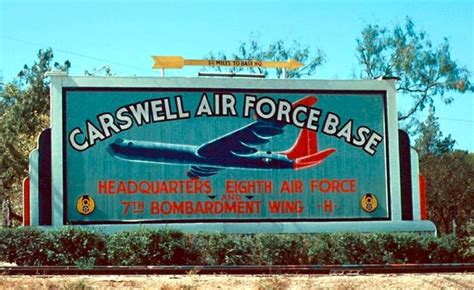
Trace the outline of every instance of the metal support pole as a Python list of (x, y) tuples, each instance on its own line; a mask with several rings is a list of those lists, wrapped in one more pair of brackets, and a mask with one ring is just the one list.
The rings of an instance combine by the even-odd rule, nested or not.
[(286, 79), (286, 72), (287, 74), (286, 69), (287, 71), (286, 67), (283, 67), (282, 70), (282, 78), (285, 79)]
[(165, 69), (163, 68), (161, 68), (161, 77), (164, 77), (165, 75)]

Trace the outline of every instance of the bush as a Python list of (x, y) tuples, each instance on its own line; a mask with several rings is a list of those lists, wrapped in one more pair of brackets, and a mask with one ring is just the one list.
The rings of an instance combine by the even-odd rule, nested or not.
[(261, 265), (291, 265), (308, 264), (308, 246), (304, 235), (292, 234), (262, 234), (256, 235), (255, 242), (256, 246), (259, 251)]
[(47, 263), (48, 259), (48, 255), (47, 250), (50, 245), (50, 239), (47, 238), (47, 234), (39, 230), (31, 228), (22, 228), (20, 229), (3, 229), (0, 232), (0, 240), (1, 258), (11, 263), (15, 263), (18, 265), (43, 265)]
[(152, 231), (150, 237), (150, 242), (147, 250), (148, 254), (147, 265), (175, 265), (196, 264), (198, 255), (194, 250), (191, 236), (178, 231), (171, 231), (167, 230), (165, 231)]
[(0, 230), (0, 259), (1, 261), (5, 261), (11, 263), (15, 262), (16, 258), (16, 248), (17, 248), (15, 235), (16, 236), (18, 229), (3, 228), (1, 229)]
[(51, 241), (51, 245), (47, 252), (48, 256), (48, 264), (55, 265), (75, 265), (82, 266), (105, 265), (107, 262), (107, 250), (104, 236), (94, 231), (71, 227), (65, 227), (58, 230), (49, 232), (47, 236)]
[(193, 243), (199, 257), (198, 263), (205, 265), (239, 265), (254, 264), (256, 259), (256, 250), (254, 236), (252, 235), (235, 235), (218, 233), (216, 234), (199, 234), (194, 236)]
[(112, 265), (176, 265), (195, 264), (197, 259), (197, 255), (194, 251), (191, 236), (181, 232), (164, 230), (158, 231), (145, 229), (141, 229), (137, 231), (129, 231), (119, 232), (110, 236), (107, 245), (109, 261)]
[(473, 262), (473, 241), (471, 236), (460, 240), (453, 235), (437, 237), (414, 234), (256, 234), (252, 235), (214, 234), (192, 234), (166, 230), (151, 230), (144, 228), (138, 230), (120, 232), (110, 235), (103, 235), (99, 233), (74, 227), (65, 227), (58, 229), (45, 231), (32, 228), (0, 229), (0, 260), (23, 265), (75, 265), (82, 268), (87, 268), (97, 265), (117, 265), (134, 266), (157, 265), (250, 265), (357, 264), (414, 263), (440, 263)]
[(371, 249), (368, 249), (366, 243), (367, 239), (367, 235), (353, 234), (342, 234), (338, 239), (338, 245), (342, 251), (342, 256), (341, 254), (343, 264), (363, 264), (366, 256), (370, 253)]
[(466, 262), (473, 263), (474, 263), (474, 220), (469, 220), (471, 221), (467, 222), (463, 228), (463, 231), (464, 235), (462, 239), (460, 239), (458, 253), (461, 260)]
[(112, 265), (120, 265), (124, 266), (139, 265), (146, 265), (147, 261), (148, 249), (150, 242), (151, 231), (145, 229), (141, 229), (136, 231), (125, 231), (116, 233), (110, 236), (108, 239), (107, 245), (109, 262)]
[(77, 228), (65, 227), (58, 230), (44, 231), (32, 228), (4, 229), (0, 231), (0, 259), (19, 265), (75, 265), (77, 261), (86, 260), (93, 264), (100, 263), (105, 265), (106, 257), (105, 240), (103, 236), (92, 231), (84, 230)]
[(460, 256), (460, 252), (462, 252), (462, 249), (458, 240), (455, 236), (451, 235), (447, 235), (437, 238), (430, 237), (425, 239), (429, 241), (430, 246), (428, 250), (429, 256), (428, 262), (437, 263), (448, 263), (461, 262)]
[(409, 264), (425, 263), (429, 261), (429, 254), (426, 247), (426, 239), (418, 234), (400, 234), (394, 236), (393, 255), (393, 262), (396, 263), (411, 263)]
[(383, 264), (389, 262), (391, 257), (391, 253), (386, 250), (385, 245), (385, 241), (391, 237), (387, 234), (366, 234), (365, 237), (365, 241), (364, 246), (365, 244), (366, 249), (365, 253), (361, 256), (361, 263), (366, 264)]

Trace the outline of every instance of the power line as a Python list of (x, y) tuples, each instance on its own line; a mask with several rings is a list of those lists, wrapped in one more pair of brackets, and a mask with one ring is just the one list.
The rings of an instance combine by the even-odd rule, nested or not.
[[(143, 68), (130, 65), (117, 62), (97, 57), (91, 56), (76, 52), (59, 48), (54, 48), (55, 51), (59, 51), (65, 53), (77, 56), (107, 63), (117, 65), (134, 69), (149, 72), (151, 71)], [(25, 40), (24, 40), (9, 36), (2, 36), (2, 38), (14, 41), (21, 42), (32, 45), (36, 46), (40, 46), (44, 47), (46, 45)]]
[(455, 121), (462, 122), (474, 123), (474, 121), (472, 120), (463, 119), (447, 118), (443, 118), (439, 117), (438, 119), (443, 120)]
[[(80, 53), (72, 51), (59, 48), (54, 48), (54, 50), (66, 53), (73, 55), (98, 61), (105, 62), (111, 64), (117, 65), (134, 69), (149, 72), (151, 71), (143, 68), (130, 65), (117, 62), (105, 59), (92, 56), (90, 56)], [(44, 46), (46, 45), (25, 40), (24, 40), (9, 36), (2, 36), (2, 38), (7, 39), (14, 41), (26, 43), (31, 45), (40, 46)], [(474, 123), (474, 121), (465, 119), (447, 118), (438, 117), (438, 119), (443, 120), (454, 121), (461, 122)]]
[[(474, 120), (470, 119), (451, 118), (447, 117), (441, 117), (435, 116), (437, 120), (441, 120), (452, 121), (461, 122), (474, 123)], [(424, 117), (425, 119), (429, 116), (425, 115), (417, 115), (417, 118), (420, 120), (422, 120)]]

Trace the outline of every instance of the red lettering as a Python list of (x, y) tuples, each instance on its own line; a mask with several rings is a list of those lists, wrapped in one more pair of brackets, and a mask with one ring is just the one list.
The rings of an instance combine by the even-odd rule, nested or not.
[(150, 211), (152, 215), (155, 215), (160, 214), (159, 206), (159, 202), (155, 201), (152, 201), (150, 205)]
[(147, 181), (143, 181), (143, 180), (138, 183), (138, 187), (140, 192), (146, 194), (150, 194), (151, 192), (150, 183)]
[(207, 201), (203, 202), (199, 201), (194, 202), (190, 201), (163, 201), (161, 202), (155, 201), (150, 202), (150, 211), (152, 215), (186, 214), (187, 215), (200, 215), (204, 214), (208, 215), (231, 214), (260, 214), (261, 208), (261, 201)]
[(113, 180), (108, 180), (107, 184), (108, 186), (109, 193), (114, 194), (115, 192), (115, 181)]
[(341, 180), (335, 179), (330, 180), (328, 179), (314, 180), (314, 179), (310, 181), (310, 188), (311, 192), (318, 191), (322, 193), (352, 193), (356, 192), (356, 179), (342, 179)]
[(127, 201), (123, 201), (121, 202), (124, 207), (123, 214), (126, 215), (128, 214), (131, 202)]
[(169, 184), (169, 193), (177, 193), (178, 191), (178, 186), (179, 184), (175, 181), (170, 181)]
[(209, 194), (213, 192), (210, 180), (165, 180), (167, 181), (159, 180), (142, 180), (138, 181), (134, 180), (99, 180), (97, 183), (97, 192), (100, 194), (136, 194), (138, 193), (147, 195), (150, 194), (179, 194), (181, 193), (194, 194), (204, 193)]
[(303, 191), (303, 181), (301, 180), (292, 180), (290, 181), (284, 180), (282, 183), (280, 190), (280, 193), (302, 193)]
[(122, 193), (126, 193), (128, 192), (125, 186), (125, 183), (122, 181), (120, 181), (117, 189), (117, 194)]
[(324, 212), (327, 213), (332, 213), (333, 211), (333, 201), (331, 200), (324, 200), (323, 207)]
[(124, 193), (131, 194), (135, 194), (138, 190), (137, 182), (133, 180), (129, 180), (128, 182), (127, 180), (127, 192)]
[(226, 192), (231, 194), (236, 193), (242, 194), (261, 193), (273, 193), (273, 184), (271, 180), (239, 180), (241, 181), (233, 180), (226, 180), (225, 184)]
[(304, 210), (303, 202), (299, 200), (295, 201), (283, 200), (275, 200), (271, 201), (268, 201), (268, 203), (269, 209), (272, 214), (279, 214), (283, 213), (287, 214), (289, 213), (291, 214), (302, 213)]
[(163, 201), (160, 205), (160, 210), (164, 215), (168, 215), (168, 214), (172, 213), (172, 204), (168, 201)]
[(108, 190), (108, 185), (107, 187), (108, 182), (105, 180), (99, 180), (98, 185), (98, 193), (101, 194), (105, 194), (109, 193)]

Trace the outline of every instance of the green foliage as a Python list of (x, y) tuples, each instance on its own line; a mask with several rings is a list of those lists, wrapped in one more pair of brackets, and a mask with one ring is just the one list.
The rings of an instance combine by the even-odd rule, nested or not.
[(309, 235), (307, 236), (309, 246), (308, 249), (308, 258), (309, 264), (328, 265), (337, 264), (341, 264), (343, 259), (342, 252), (340, 251), (338, 240), (339, 235), (335, 234), (321, 234), (317, 235)]
[(74, 265), (87, 260), (89, 264), (105, 264), (107, 260), (104, 236), (92, 231), (66, 227), (58, 230), (46, 231), (30, 228), (4, 229), (0, 230), (0, 259), (5, 261), (17, 263), (19, 265)]
[(361, 247), (361, 257), (360, 261), (365, 264), (382, 264), (390, 262), (390, 253), (386, 247), (387, 245), (387, 241), (393, 236), (389, 234), (368, 234), (364, 236), (363, 243), (363, 247)]
[(474, 161), (473, 154), (463, 151), (457, 150), (455, 151), (437, 155), (433, 154), (427, 154), (422, 157), (420, 161), (420, 173), (424, 175), (426, 180), (427, 206), (428, 219), (432, 220), (437, 226), (439, 232), (444, 233), (454, 233), (453, 224), (457, 225), (456, 235), (466, 235), (466, 225), (473, 215), (474, 193)]
[(43, 231), (29, 228), (7, 229), (0, 230), (0, 261), (14, 262), (20, 265), (75, 265), (81, 268), (90, 268), (95, 265), (143, 266), (148, 265), (253, 265), (356, 264), (413, 263), (436, 263), (473, 262), (472, 241), (465, 239), (460, 240), (453, 235), (437, 237), (415, 234), (262, 234), (249, 235), (215, 234), (188, 234), (176, 231), (139, 229), (141, 230), (120, 232), (106, 236), (89, 230), (67, 227), (62, 229)]
[(468, 247), (464, 248), (463, 246), (468, 246), (466, 245), (461, 245), (459, 240), (453, 235), (444, 235), (435, 240), (431, 237), (425, 238), (426, 248), (428, 249), (429, 255), (428, 260), (437, 263), (448, 263), (453, 262), (453, 257), (455, 261), (462, 260), (462, 255)]
[(290, 265), (307, 264), (308, 258), (308, 245), (304, 242), (305, 238), (305, 235), (273, 234), (262, 234), (256, 236), (256, 244), (261, 256), (261, 263), (267, 265)]
[(112, 265), (121, 265), (125, 266), (132, 265), (146, 265), (147, 251), (150, 241), (151, 232), (144, 229), (136, 231), (126, 231), (117, 233), (109, 237), (107, 244), (109, 260)]
[(398, 115), (400, 121), (410, 118), (416, 112), (429, 108), (429, 114), (425, 122), (420, 122), (412, 118), (411, 123), (415, 125), (414, 134), (418, 136), (415, 146), (421, 158), (420, 166), (422, 175), (426, 176), (428, 211), (428, 218), (436, 223), (440, 232), (445, 233), (453, 232), (453, 217), (456, 224), (462, 227), (472, 214), (470, 207), (473, 203), (473, 187), (472, 183), (473, 173), (473, 165), (460, 153), (452, 153), (455, 142), (450, 135), (444, 137), (441, 132), (435, 114), (434, 100), (438, 98), (448, 105), (454, 100), (452, 93), (464, 93), (470, 91), (474, 91), (474, 87), (470, 80), (470, 72), (459, 64), (451, 57), (449, 44), (446, 38), (439, 46), (434, 46), (428, 38), (425, 32), (416, 29), (414, 23), (408, 18), (405, 25), (397, 25), (392, 29), (387, 28), (376, 25), (369, 25), (364, 28), (360, 37), (357, 41), (357, 56), (360, 63), (363, 67), (362, 77), (369, 78), (376, 78), (382, 76), (395, 76), (400, 78), (396, 88), (399, 95), (409, 95), (413, 100), (413, 105), (408, 111)]
[(2, 260), (20, 265), (43, 265), (47, 260), (47, 254), (44, 245), (48, 243), (49, 239), (47, 238), (48, 234), (32, 228), (24, 228), (20, 229), (0, 229), (0, 256)]
[(49, 237), (51, 240), (51, 245), (48, 249), (48, 264), (55, 265), (55, 264), (66, 265), (76, 265), (86, 267), (96, 264), (102, 265), (106, 263), (107, 259), (107, 254), (104, 236), (93, 231), (86, 230), (70, 227), (65, 227), (55, 231), (49, 232)]
[(459, 240), (459, 244), (458, 246), (460, 258), (461, 259), (468, 262), (473, 263), (474, 263), (474, 221), (472, 220), (471, 220), (465, 224), (464, 232), (465, 231), (466, 232), (466, 236)]
[(394, 263), (426, 263), (428, 254), (424, 246), (423, 242), (423, 238), (418, 235), (412, 234), (405, 234), (403, 235), (398, 235), (393, 237), (395, 238), (387, 243), (389, 251), (391, 258)]
[(438, 97), (447, 104), (453, 101), (453, 96), (446, 94), (452, 92), (464, 93), (468, 91), (474, 91), (474, 87), (470, 81), (470, 73), (466, 68), (462, 67), (451, 57), (449, 43), (446, 37), (439, 46), (434, 47), (425, 32), (416, 30), (413, 22), (407, 18), (405, 25), (396, 25), (392, 30), (376, 25), (369, 25), (363, 29), (361, 37), (357, 39), (357, 55), (359, 62), (363, 67), (362, 77), (371, 79), (383, 76), (395, 76), (400, 78), (397, 84), (397, 92), (408, 95), (413, 99), (413, 106), (406, 112), (399, 115), (399, 120), (407, 119), (416, 112), (422, 110), (428, 105), (433, 105), (434, 98)]
[(233, 235), (219, 233), (215, 234), (199, 234), (194, 237), (193, 242), (193, 246), (196, 252), (200, 254), (199, 263), (207, 265), (240, 265), (251, 264), (254, 262), (256, 255), (255, 250), (256, 250), (254, 237), (249, 235)]
[(160, 231), (152, 231), (151, 233), (147, 259), (146, 263), (149, 265), (179, 265), (193, 262), (197, 258), (197, 254), (193, 250), (191, 237), (179, 231), (167, 230), (162, 230)]
[[(261, 44), (259, 38), (252, 34), (247, 42), (242, 42), (235, 53), (229, 54), (222, 52), (216, 54), (211, 52), (208, 57), (209, 59), (228, 60), (251, 60), (274, 61), (286, 61), (290, 59), (294, 59), (304, 64), (301, 68), (293, 70), (287, 70), (286, 78), (300, 78), (304, 76), (309, 76), (314, 74), (317, 68), (323, 64), (325, 60), (324, 54), (318, 49), (313, 50), (310, 46), (306, 46), (294, 40), (289, 46), (282, 40), (275, 41), (265, 46)], [(248, 68), (236, 67), (228, 68), (214, 67), (218, 71), (226, 70), (232, 72), (249, 71), (252, 73), (261, 73), (268, 75), (268, 70), (264, 68)], [(282, 69), (276, 69), (276, 78), (282, 77)]]
[(431, 154), (438, 155), (445, 153), (452, 152), (455, 142), (456, 141), (451, 138), (451, 134), (444, 138), (442, 133), (439, 128), (438, 118), (434, 114), (434, 109), (430, 108), (429, 114), (425, 122), (416, 122), (417, 124), (415, 130), (419, 137), (415, 140), (415, 144), (414, 146), (418, 153), (420, 157), (422, 157), (427, 154)]
[(163, 230), (159, 231), (154, 231), (146, 229), (141, 229), (138, 231), (130, 231), (120, 232), (110, 236), (107, 244), (109, 259), (110, 263), (114, 265), (174, 265), (185, 264), (196, 260), (197, 256), (193, 251), (191, 238), (180, 232)]
[[(363, 236), (354, 234), (348, 234), (346, 235), (341, 235), (337, 237), (338, 244), (342, 252), (342, 264), (351, 263), (356, 264), (360, 264), (365, 263), (365, 258), (370, 250), (366, 246), (366, 240), (367, 236)], [(345, 245), (342, 248), (341, 245)]]
[[(439, 128), (438, 120), (434, 115), (434, 109), (430, 108), (429, 114), (425, 122), (418, 123), (416, 129), (418, 137), (415, 141), (415, 147), (420, 157), (420, 173), (425, 176), (426, 184), (428, 218), (436, 224), (439, 231), (443, 233), (449, 233), (456, 232), (456, 234), (461, 236), (466, 235), (466, 225), (474, 213), (472, 207), (474, 195), (474, 160), (473, 155), (466, 152), (453, 150), (455, 141), (450, 136), (444, 137)], [(454, 229), (455, 225), (458, 229)]]
[[(27, 176), (28, 164), (28, 157), (32, 149), (36, 147), (36, 140), (41, 130), (47, 128), (49, 123), (49, 85), (45, 78), (45, 73), (54, 68), (64, 70), (68, 70), (71, 64), (67, 61), (62, 65), (57, 63), (51, 64), (53, 59), (53, 53), (51, 49), (47, 49), (38, 51), (38, 60), (30, 67), (25, 65), (23, 69), (19, 72), (18, 77), (15, 81), (6, 85), (3, 92), (3, 96), (0, 99), (0, 120), (1, 124), (0, 129), (0, 201), (12, 201), (14, 209), (18, 211), (21, 206), (21, 200), (22, 182), (23, 178)], [(11, 225), (8, 221), (7, 226)]]

